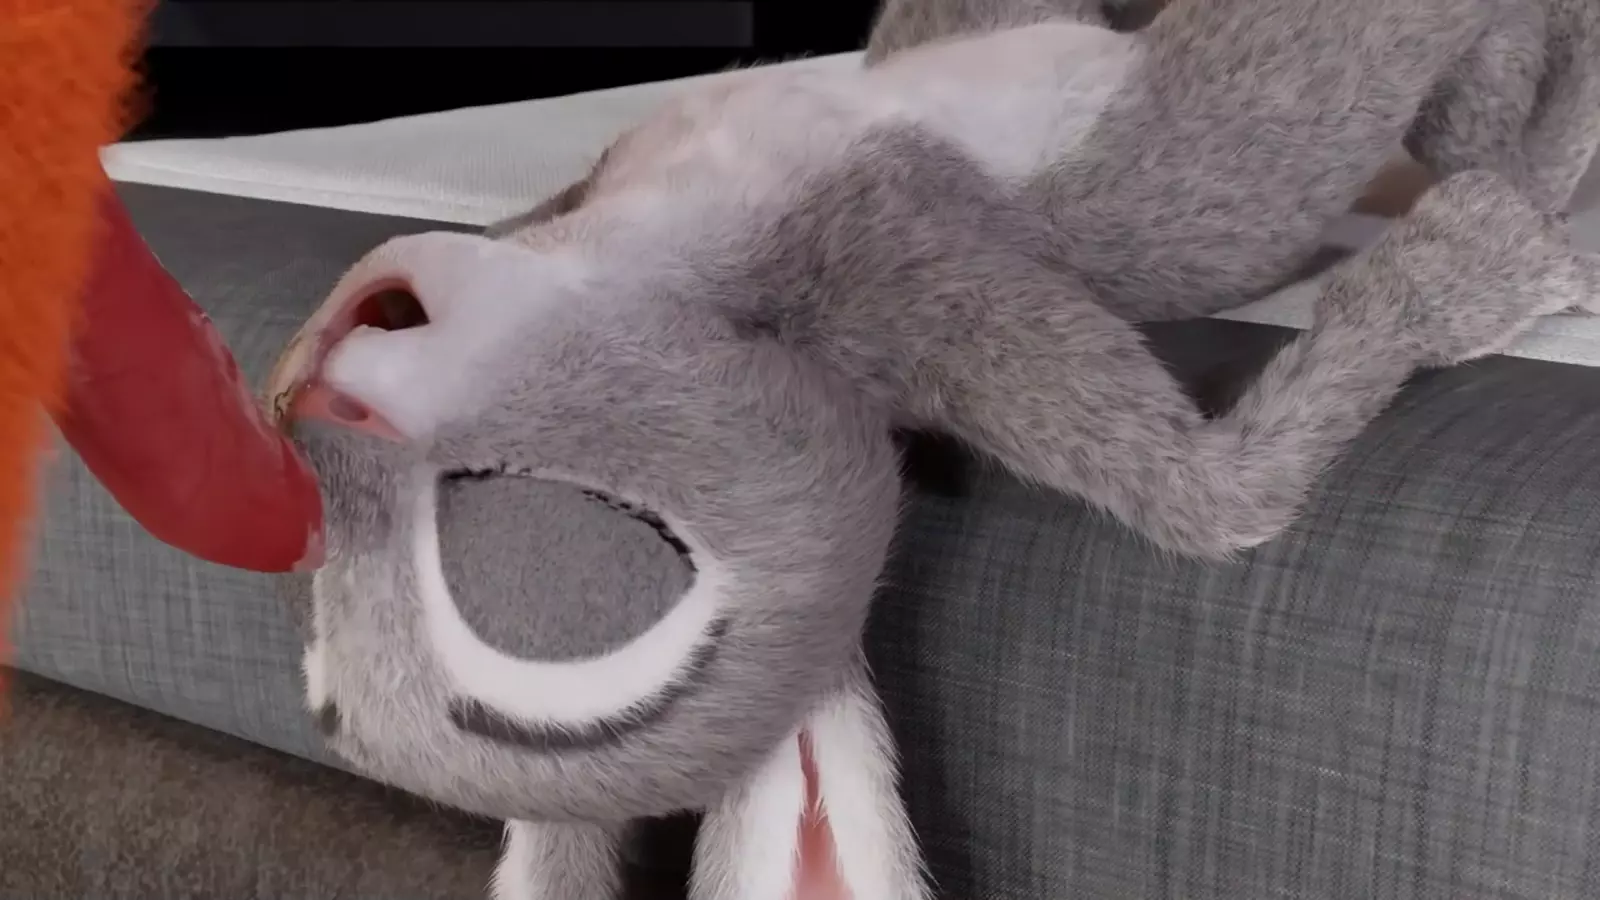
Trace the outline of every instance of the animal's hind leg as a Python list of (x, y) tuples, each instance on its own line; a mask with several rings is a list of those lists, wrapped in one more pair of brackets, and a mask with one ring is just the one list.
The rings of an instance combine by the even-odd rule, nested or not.
[(1050, 214), (1061, 237), (1061, 263), (1085, 276), (1111, 310), (1126, 319), (1143, 320), (1197, 316), (1250, 301), (1290, 279), (1316, 248), (1328, 220), (1345, 211), (1400, 145), (1426, 96), (1491, 23), (1495, 0), (1177, 0), (1137, 35), (1147, 54), (1074, 153), (1029, 187), (1030, 199)]
[(1503, 173), (1538, 208), (1564, 213), (1600, 142), (1600, 4), (1592, 0), (1499, 0), (1489, 30), (1444, 73), (1407, 135), (1406, 146), (1413, 156), (1441, 176), (1483, 167)]

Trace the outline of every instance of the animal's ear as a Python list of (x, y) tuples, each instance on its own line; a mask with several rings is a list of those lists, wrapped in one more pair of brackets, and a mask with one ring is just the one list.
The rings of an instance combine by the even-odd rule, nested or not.
[(829, 697), (770, 758), (707, 813), (697, 840), (690, 892), (690, 900), (926, 900), (930, 896), (914, 836), (898, 794), (895, 752), (876, 698), (863, 676)]

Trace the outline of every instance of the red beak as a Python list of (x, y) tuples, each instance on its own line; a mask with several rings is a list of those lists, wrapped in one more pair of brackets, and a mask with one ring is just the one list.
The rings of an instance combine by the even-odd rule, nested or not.
[(75, 335), (66, 403), (56, 423), (93, 474), (129, 514), (158, 539), (198, 557), (232, 567), (263, 572), (305, 571), (321, 565), (324, 549), (321, 499), (313, 473), (259, 406), (212, 323), (154, 257), (137, 232), (116, 194), (108, 189), (100, 205), (100, 229)]

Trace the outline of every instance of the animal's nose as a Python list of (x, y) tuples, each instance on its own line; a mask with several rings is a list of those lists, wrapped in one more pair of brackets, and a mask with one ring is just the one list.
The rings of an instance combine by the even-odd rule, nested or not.
[(351, 292), (334, 295), (314, 314), (290, 342), (275, 367), (269, 386), (273, 420), (283, 429), (296, 420), (312, 419), (400, 442), (405, 436), (386, 418), (363, 401), (331, 386), (325, 376), (326, 362), (336, 347), (359, 328), (393, 332), (425, 326), (430, 320), (418, 296), (402, 282), (383, 279)]
[(575, 251), (537, 252), (505, 242), (451, 232), (430, 232), (391, 239), (364, 256), (339, 282), (290, 343), (274, 371), (269, 387), (275, 422), (309, 417), (395, 440), (420, 439), (443, 422), (469, 413), (484, 397), (484, 384), (497, 358), (516, 352), (518, 336), (534, 319), (572, 309), (572, 298), (590, 283), (586, 257)]

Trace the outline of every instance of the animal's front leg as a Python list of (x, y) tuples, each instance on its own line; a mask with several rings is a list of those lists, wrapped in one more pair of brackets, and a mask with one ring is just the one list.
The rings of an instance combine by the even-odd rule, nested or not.
[(491, 900), (620, 900), (622, 887), (620, 847), (623, 831), (621, 826), (514, 821), (507, 823), (503, 853), (495, 873), (490, 892)]
[[(1414, 370), (1460, 362), (1502, 349), (1537, 317), (1571, 306), (1600, 308), (1600, 262), (1567, 248), (1559, 224), (1531, 207), (1503, 178), (1487, 173), (1466, 173), (1441, 183), (1373, 249), (1336, 267), (1323, 288), (1315, 326), (1284, 348), (1228, 414), (1206, 422), (1128, 325), (1111, 320), (1066, 319), (1047, 310), (1010, 319), (1007, 332), (983, 336), (1006, 350), (969, 367), (969, 381), (951, 397), (946, 424), (1022, 476), (1089, 499), (1172, 551), (1217, 558), (1270, 539), (1291, 522), (1320, 472), (1385, 408)], [(1013, 292), (1031, 288), (1029, 273), (1012, 269)]]

